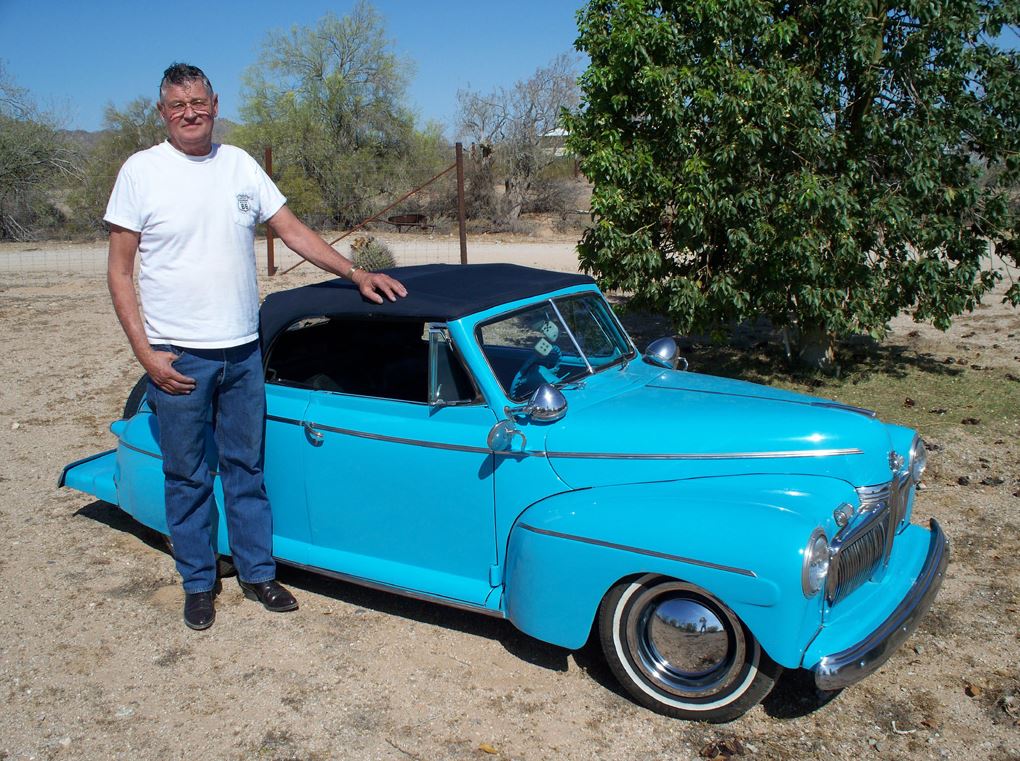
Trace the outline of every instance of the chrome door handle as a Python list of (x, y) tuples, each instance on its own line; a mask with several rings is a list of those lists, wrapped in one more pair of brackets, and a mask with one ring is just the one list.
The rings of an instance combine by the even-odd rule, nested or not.
[(322, 442), (324, 438), (324, 434), (315, 428), (311, 422), (304, 421), (303, 426), (305, 433), (312, 442), (317, 444)]

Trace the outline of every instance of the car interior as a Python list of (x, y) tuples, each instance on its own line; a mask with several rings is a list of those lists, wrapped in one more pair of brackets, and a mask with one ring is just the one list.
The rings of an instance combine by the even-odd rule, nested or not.
[[(428, 374), (429, 358), (427, 334), (421, 320), (405, 320), (351, 319), (320, 317), (299, 321), (278, 336), (270, 348), (266, 361), (266, 382), (337, 393), (422, 403), (428, 402)], [(474, 387), (463, 365), (450, 349), (440, 359), (440, 376), (448, 399), (470, 400), (476, 397)]]

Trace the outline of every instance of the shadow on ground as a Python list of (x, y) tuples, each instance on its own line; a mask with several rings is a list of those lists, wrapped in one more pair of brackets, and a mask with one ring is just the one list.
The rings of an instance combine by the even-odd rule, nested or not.
[[(279, 581), (297, 590), (376, 612), (496, 641), (516, 658), (546, 670), (567, 672), (570, 657), (586, 675), (605, 689), (625, 700), (631, 700), (610, 670), (603, 656), (597, 634), (594, 629), (583, 648), (573, 651), (539, 641), (519, 631), (509, 622), (499, 618), (357, 585), (302, 569), (280, 564)], [(809, 672), (797, 670), (784, 672), (763, 704), (765, 712), (773, 718), (790, 719), (801, 717), (818, 709), (833, 699), (839, 693), (818, 691)], [(75, 514), (132, 536), (151, 548), (169, 554), (168, 542), (161, 534), (139, 523), (115, 505), (98, 500), (81, 507)]]
[(769, 694), (762, 703), (763, 709), (768, 716), (778, 719), (796, 719), (815, 712), (836, 698), (842, 691), (821, 691), (815, 686), (813, 673), (802, 669), (784, 671)]
[[(564, 672), (568, 669), (569, 650), (542, 642), (526, 635), (501, 618), (411, 598), (395, 593), (372, 589), (305, 570), (281, 564), (278, 573), (279, 581), (295, 589), (335, 600), (343, 603), (377, 612), (497, 641), (511, 654), (524, 661), (548, 670)], [(168, 542), (162, 535), (138, 522), (115, 505), (97, 500), (77, 510), (75, 515), (90, 519), (116, 530), (133, 536), (149, 547), (169, 554)]]
[[(766, 321), (762, 320), (753, 323), (744, 323), (726, 328), (716, 341), (709, 335), (676, 336), (681, 353), (690, 363), (690, 369), (696, 372), (757, 382), (766, 382), (778, 376), (810, 386), (821, 386), (830, 375), (795, 365), (787, 356), (781, 334)], [(963, 370), (934, 355), (917, 352), (905, 345), (878, 341), (866, 336), (856, 336), (840, 342), (837, 349), (837, 364), (832, 374), (836, 377), (864, 377), (877, 374), (895, 378), (905, 378), (911, 370), (939, 376), (959, 376)], [(643, 351), (653, 340), (665, 336), (674, 336), (673, 326), (660, 316), (626, 308), (621, 301), (613, 300), (622, 307), (620, 317), (639, 350)]]

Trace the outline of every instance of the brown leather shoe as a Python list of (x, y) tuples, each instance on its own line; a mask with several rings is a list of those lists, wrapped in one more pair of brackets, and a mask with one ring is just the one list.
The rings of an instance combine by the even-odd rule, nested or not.
[(266, 609), (273, 612), (284, 612), (293, 610), (298, 607), (298, 603), (292, 594), (275, 580), (271, 580), (254, 584), (245, 582), (238, 579), (241, 590), (247, 599), (260, 601)]
[(215, 612), (213, 602), (213, 592), (185, 593), (184, 611), (183, 615), (185, 624), (193, 630), (203, 630), (209, 628), (215, 620)]

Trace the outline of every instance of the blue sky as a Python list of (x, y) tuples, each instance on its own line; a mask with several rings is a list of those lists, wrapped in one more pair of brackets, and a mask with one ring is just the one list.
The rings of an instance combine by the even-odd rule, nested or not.
[[(13, 82), (30, 91), (38, 104), (57, 113), (66, 128), (100, 130), (104, 108), (110, 102), (120, 107), (139, 95), (154, 98), (163, 69), (175, 59), (196, 64), (207, 73), (220, 97), (221, 117), (238, 120), (241, 73), (256, 60), (267, 30), (313, 25), (329, 11), (341, 17), (353, 8), (354, 0), (272, 0), (209, 0), (205, 3), (139, 0), (0, 0), (0, 55)], [(395, 52), (416, 65), (407, 95), (421, 122), (430, 119), (442, 122), (451, 138), (458, 89), (490, 90), (526, 77), (559, 54), (572, 52), (576, 34), (575, 13), (583, 0), (441, 0), (373, 0), (374, 7), (382, 15)]]
[[(355, 0), (241, 0), (194, 2), (190, 0), (0, 0), (0, 54), (14, 83), (29, 90), (39, 105), (56, 113), (66, 128), (100, 130), (104, 108), (109, 102), (120, 107), (139, 95), (154, 98), (163, 69), (174, 60), (193, 63), (205, 69), (220, 96), (221, 116), (237, 121), (242, 71), (255, 62), (267, 30), (313, 25), (329, 11), (341, 17), (351, 10)], [(490, 90), (523, 79), (561, 53), (571, 53), (576, 35), (575, 14), (582, 0), (372, 0), (384, 21), (395, 52), (416, 65), (407, 95), (422, 124), (429, 119), (441, 122), (452, 138), (458, 89)], [(1016, 34), (1004, 35), (1006, 44), (1016, 47)]]

